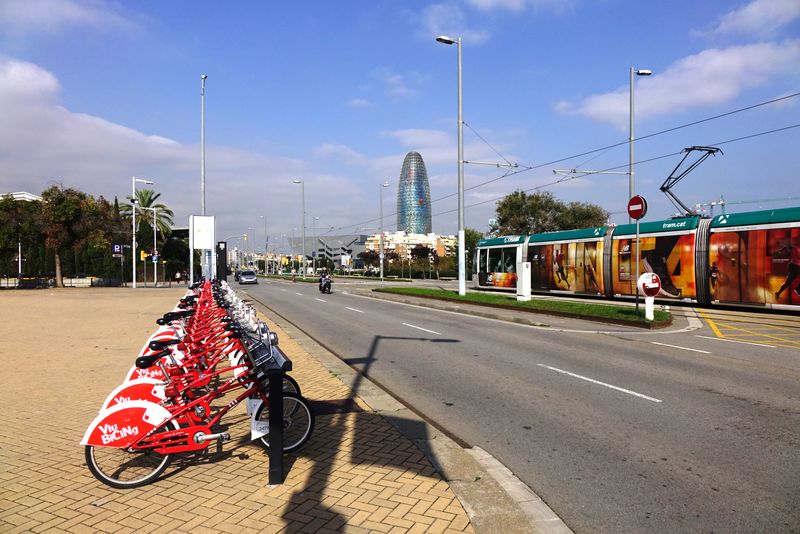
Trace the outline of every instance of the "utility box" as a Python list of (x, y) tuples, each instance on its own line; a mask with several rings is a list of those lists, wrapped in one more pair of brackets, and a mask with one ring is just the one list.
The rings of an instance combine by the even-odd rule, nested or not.
[(517, 276), (517, 301), (531, 301), (531, 262), (521, 262), (516, 264)]

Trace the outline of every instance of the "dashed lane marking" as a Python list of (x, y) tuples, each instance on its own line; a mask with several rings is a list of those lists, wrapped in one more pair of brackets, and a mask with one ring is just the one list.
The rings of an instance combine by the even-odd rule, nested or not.
[(679, 346), (652, 341), (651, 342), (652, 344), (678, 349), (696, 352), (707, 354), (711, 354), (711, 352), (703, 350), (686, 347)]
[(437, 335), (442, 335), (438, 332), (426, 329), (421, 327), (406, 323), (401, 323), (405, 326), (420, 330), (426, 332), (431, 333)]
[(538, 366), (563, 374), (612, 389), (618, 391), (647, 400), (658, 403), (664, 402), (662, 400), (652, 397), (630, 390), (613, 385), (580, 375), (557, 368), (542, 364), (537, 364)]
[(775, 348), (775, 346), (766, 344), (749, 342), (729, 339), (717, 337), (704, 336), (698, 335), (694, 336), (700, 338), (726, 342), (742, 344), (758, 346), (770, 348)]

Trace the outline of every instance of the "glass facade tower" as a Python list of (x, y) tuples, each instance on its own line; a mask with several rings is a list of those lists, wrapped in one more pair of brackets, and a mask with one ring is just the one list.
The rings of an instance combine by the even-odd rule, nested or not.
[(432, 219), (429, 182), (425, 164), (420, 154), (416, 152), (409, 152), (404, 159), (400, 175), (397, 197), (397, 230), (409, 233), (427, 234), (432, 232)]

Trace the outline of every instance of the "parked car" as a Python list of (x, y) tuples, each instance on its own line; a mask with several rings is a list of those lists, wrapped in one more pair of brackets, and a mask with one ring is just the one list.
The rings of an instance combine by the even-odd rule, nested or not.
[(257, 284), (258, 282), (256, 274), (253, 270), (243, 270), (239, 272), (238, 280), (239, 284)]

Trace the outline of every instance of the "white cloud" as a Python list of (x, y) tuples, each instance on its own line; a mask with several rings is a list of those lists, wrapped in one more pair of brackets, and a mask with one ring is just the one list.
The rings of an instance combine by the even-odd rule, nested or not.
[(521, 12), (527, 9), (537, 10), (544, 9), (560, 12), (571, 7), (574, 2), (573, 0), (466, 0), (469, 4), (478, 9), (485, 11), (502, 10), (514, 12)]
[[(636, 118), (656, 117), (731, 101), (746, 90), (767, 85), (771, 79), (785, 75), (795, 75), (800, 69), (800, 40), (796, 39), (777, 44), (773, 43), (763, 43), (719, 49), (709, 49), (677, 61), (662, 73), (656, 73), (651, 77), (639, 79), (636, 88)], [(626, 127), (629, 115), (629, 89), (626, 85), (613, 92), (590, 96), (577, 103), (563, 101), (558, 103), (555, 108), (559, 113), (585, 116), (597, 121), (610, 123), (622, 129)]]
[(423, 150), (426, 148), (439, 148), (443, 146), (455, 144), (452, 136), (444, 132), (435, 130), (415, 129), (404, 129), (385, 133), (386, 135), (398, 139), (403, 146), (416, 150)]
[(721, 34), (735, 33), (744, 34), (769, 35), (788, 23), (800, 18), (800, 2), (796, 0), (754, 0), (748, 4), (723, 16), (718, 24), (710, 33)]
[(314, 156), (318, 158), (334, 159), (341, 163), (350, 164), (363, 164), (368, 160), (365, 156), (350, 148), (341, 144), (327, 143), (313, 149)]
[(359, 109), (371, 108), (375, 105), (367, 99), (359, 98), (353, 98), (347, 102), (347, 106), (352, 108)]
[(416, 96), (420, 92), (415, 88), (420, 86), (424, 80), (422, 76), (414, 72), (400, 74), (385, 68), (373, 70), (372, 77), (376, 79), (383, 85), (384, 89), (389, 96), (396, 98), (408, 98)]
[(440, 35), (446, 35), (454, 38), (461, 37), (463, 42), (471, 44), (480, 44), (488, 40), (490, 36), (489, 32), (468, 27), (465, 14), (461, 7), (453, 3), (431, 4), (423, 10), (421, 17), (421, 23), (420, 36), (429, 40)]
[[(0, 56), (0, 100), (3, 104), (3, 117), (0, 126), (0, 192), (26, 191), (38, 194), (54, 182), (98, 196), (125, 198), (130, 192), (131, 175), (155, 180), (154, 189), (162, 194), (161, 199), (172, 208), (178, 225), (185, 225), (188, 215), (199, 211), (199, 147), (195, 144), (183, 144), (159, 135), (150, 135), (91, 115), (72, 112), (60, 103), (60, 83), (51, 72), (31, 63)], [(309, 206), (343, 206), (341, 213), (330, 213), (331, 223), (347, 220), (346, 208), (356, 188), (351, 179), (332, 176), (311, 168), (307, 162), (219, 146), (207, 146), (206, 155), (207, 164), (206, 197), (209, 213), (217, 215), (217, 229), (221, 238), (243, 232), (242, 226), (262, 227), (262, 221), (243, 222), (243, 214), (269, 214), (270, 232), (280, 232), (290, 225), (299, 204), (299, 191), (289, 178), (298, 175), (306, 181), (306, 199)], [(346, 154), (355, 159), (364, 157), (344, 147), (332, 145), (320, 149), (321, 154)]]
[(3, 0), (0, 4), (0, 27), (5, 27), (4, 31), (18, 34), (31, 33), (53, 33), (69, 27), (90, 27), (103, 30), (127, 30), (134, 29), (136, 25), (113, 8), (103, 0), (85, 0), (80, 2), (73, 0)]

